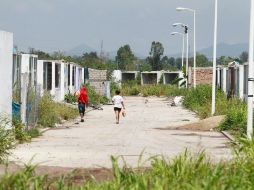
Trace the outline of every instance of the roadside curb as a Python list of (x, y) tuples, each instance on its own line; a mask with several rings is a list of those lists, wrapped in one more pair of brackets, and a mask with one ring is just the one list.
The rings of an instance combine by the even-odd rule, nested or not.
[(234, 142), (235, 142), (235, 138), (227, 132), (225, 131), (221, 131), (222, 134), (231, 141)]

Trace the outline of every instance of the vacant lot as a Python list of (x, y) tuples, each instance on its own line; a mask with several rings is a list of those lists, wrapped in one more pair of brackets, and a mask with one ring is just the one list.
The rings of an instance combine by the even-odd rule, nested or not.
[[(88, 168), (111, 167), (110, 155), (122, 156), (128, 164), (135, 167), (138, 163), (139, 155), (143, 152), (144, 157), (143, 160), (152, 156), (159, 155), (163, 155), (171, 158), (182, 152), (187, 148), (196, 152), (204, 150), (215, 160), (224, 159), (228, 159), (230, 155), (230, 149), (227, 147), (228, 141), (222, 134), (215, 132), (208, 132), (177, 130), (173, 130), (174, 127), (185, 124), (197, 121), (199, 119), (193, 113), (181, 107), (171, 107), (168, 101), (163, 98), (126, 97), (126, 107), (127, 117), (121, 118), (120, 125), (116, 125), (114, 119), (114, 115), (112, 106), (104, 106), (102, 110), (97, 110), (87, 113), (85, 123), (74, 124), (76, 122), (70, 122), (57, 129), (50, 130), (45, 133), (39, 139), (34, 139), (32, 143), (20, 145), (14, 150), (10, 160), (20, 163), (28, 163), (33, 157), (33, 163), (39, 163), (40, 165), (76, 168)], [(149, 165), (148, 161), (145, 165)]]

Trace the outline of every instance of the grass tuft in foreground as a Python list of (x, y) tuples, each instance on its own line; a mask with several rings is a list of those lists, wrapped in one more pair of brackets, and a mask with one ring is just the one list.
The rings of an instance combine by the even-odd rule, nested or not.
[(85, 184), (75, 183), (75, 176), (62, 177), (58, 179), (51, 179), (47, 176), (35, 176), (35, 167), (29, 165), (19, 172), (15, 174), (5, 174), (0, 180), (0, 189), (39, 189), (86, 190), (114, 190), (125, 189), (138, 190), (157, 189), (161, 190), (168, 189), (179, 189), (183, 190), (188, 189), (226, 189), (252, 189), (254, 185), (254, 180), (253, 176), (254, 170), (254, 147), (254, 143), (243, 139), (242, 142), (235, 155), (230, 161), (224, 162), (223, 161), (216, 163), (207, 158), (204, 152), (197, 154), (191, 154), (187, 151), (171, 160), (169, 160), (163, 157), (154, 157), (150, 159), (151, 163), (151, 167), (147, 168), (132, 168), (125, 166), (119, 168), (118, 159), (113, 157), (112, 158), (112, 167), (113, 179), (100, 182), (93, 178), (83, 180)]

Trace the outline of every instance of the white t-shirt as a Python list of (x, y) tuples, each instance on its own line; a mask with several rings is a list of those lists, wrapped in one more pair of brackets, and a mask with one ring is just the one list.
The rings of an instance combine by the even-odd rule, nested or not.
[(112, 100), (114, 103), (114, 107), (121, 108), (122, 108), (122, 104), (123, 100), (122, 96), (119, 95), (115, 95), (112, 99)]

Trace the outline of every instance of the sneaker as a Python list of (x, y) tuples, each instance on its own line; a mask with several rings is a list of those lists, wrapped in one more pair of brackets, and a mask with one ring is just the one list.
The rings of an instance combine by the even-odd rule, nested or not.
[(81, 122), (84, 122), (84, 119), (81, 119)]

